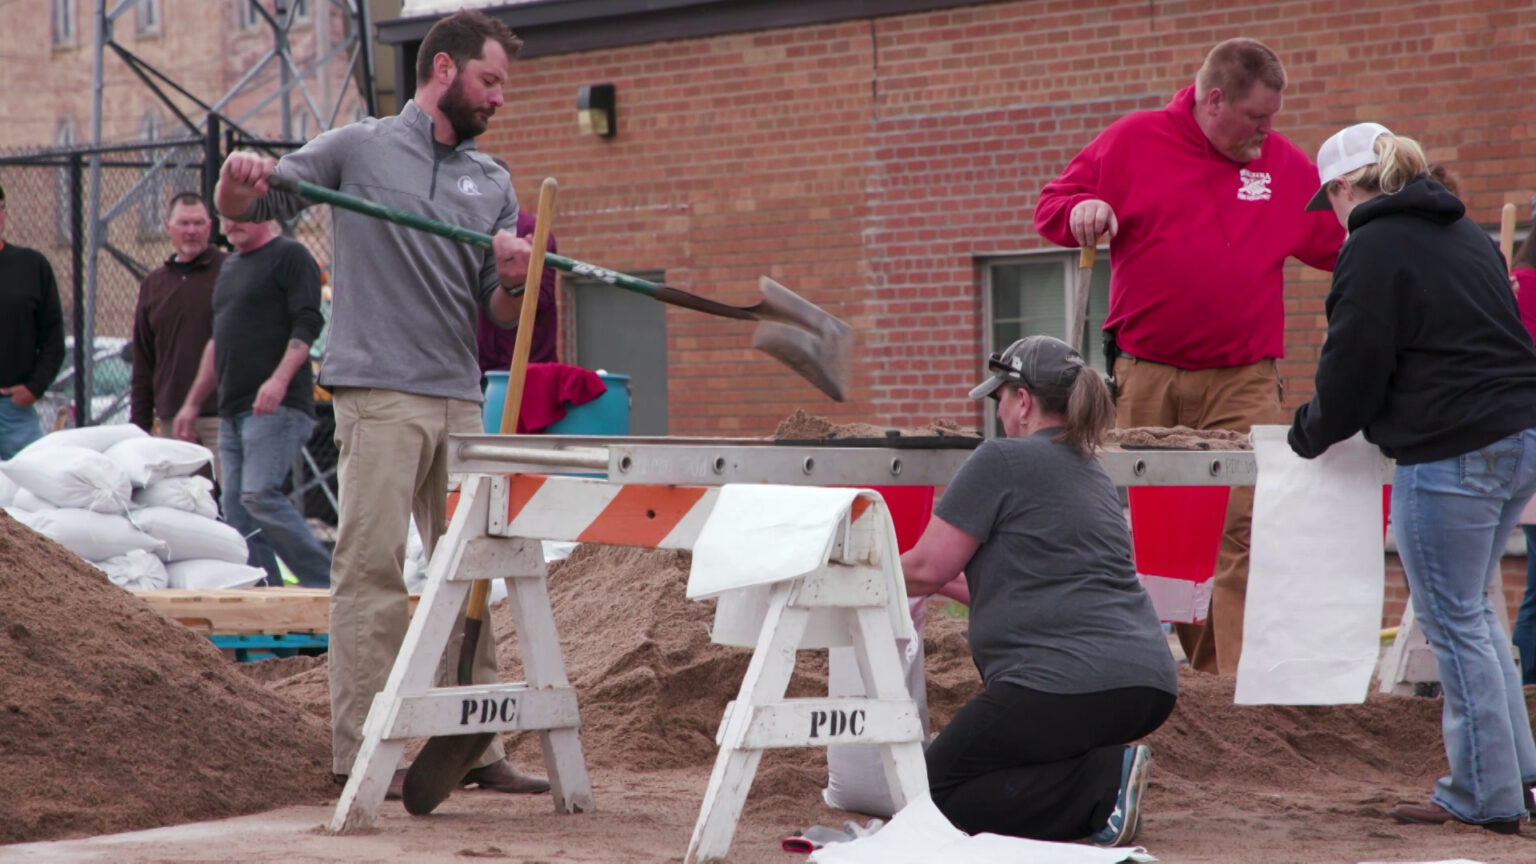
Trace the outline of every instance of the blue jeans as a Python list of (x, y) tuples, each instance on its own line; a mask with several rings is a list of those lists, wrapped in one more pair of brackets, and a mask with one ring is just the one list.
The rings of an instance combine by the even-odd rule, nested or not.
[(1536, 525), (1523, 525), (1522, 528), (1526, 542), (1527, 555), (1526, 586), (1513, 629), (1513, 641), (1519, 652), (1523, 684), (1536, 684)]
[(11, 459), (24, 447), (41, 437), (42, 433), (36, 410), (31, 406), (23, 407), (15, 403), (7, 396), (0, 396), (0, 461)]
[(1434, 462), (1396, 467), (1392, 497), (1393, 520), (1414, 612), (1436, 658), (1443, 693), (1442, 734), (1451, 773), (1438, 781), (1431, 799), (1462, 821), (1476, 823), (1514, 820), (1526, 816), (1525, 787), (1536, 781), (1536, 752), (1520, 682), (1510, 654), (1510, 643), (1485, 592), (1496, 575), (1504, 546), (1527, 500), (1536, 492), (1536, 429), (1529, 429), (1472, 452)]
[(219, 443), (221, 459), (223, 513), (227, 522), (247, 537), (250, 564), (267, 570), (269, 585), (283, 585), (277, 559), (281, 558), (304, 587), (321, 588), (330, 585), (331, 555), (312, 533), (300, 513), (281, 488), (301, 450), (313, 431), (314, 419), (295, 409), (282, 405), (274, 413), (258, 417), (248, 412), (221, 419)]

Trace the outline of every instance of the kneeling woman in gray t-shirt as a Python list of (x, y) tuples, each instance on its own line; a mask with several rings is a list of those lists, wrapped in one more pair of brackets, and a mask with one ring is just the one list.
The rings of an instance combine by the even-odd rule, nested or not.
[(940, 733), (925, 754), (932, 798), (959, 829), (1049, 840), (1089, 839), (1102, 845), (1127, 845), (1137, 834), (1151, 753), (1145, 745), (1127, 746), (1158, 728), (1172, 712), (1178, 690), (1175, 665), (1150, 600), (1135, 576), (1128, 528), (1115, 487), (1093, 456), (1113, 418), (1113, 405), (1102, 378), (1065, 342), (1039, 334), (1020, 340), (989, 360), (990, 377), (970, 392), (973, 399), (993, 398), (1008, 438), (985, 441), (951, 481), (920, 541), (901, 558), (909, 595), (970, 596), (969, 646), (986, 687)]

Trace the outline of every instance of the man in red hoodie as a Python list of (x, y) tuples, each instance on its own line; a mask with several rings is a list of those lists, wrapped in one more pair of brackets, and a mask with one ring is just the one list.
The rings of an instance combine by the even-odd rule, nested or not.
[[(1314, 267), (1330, 271), (1345, 234), (1337, 219), (1303, 209), (1317, 186), (1317, 169), (1307, 155), (1271, 127), (1287, 82), (1283, 66), (1272, 50), (1252, 39), (1231, 39), (1212, 48), (1191, 86), (1179, 91), (1165, 109), (1128, 114), (1105, 129), (1043, 190), (1033, 218), (1042, 237), (1064, 246), (1091, 246), (1107, 233), (1112, 268), (1105, 331), (1120, 352), (1113, 369), (1118, 388), (1117, 426), (1182, 426), (1248, 431), (1254, 423), (1286, 423), (1275, 360), (1284, 354), (1283, 263), (1291, 255)], [(1241, 648), (1252, 487), (1232, 488), (1206, 625), (1178, 625), (1180, 640), (1193, 668), (1235, 675)]]

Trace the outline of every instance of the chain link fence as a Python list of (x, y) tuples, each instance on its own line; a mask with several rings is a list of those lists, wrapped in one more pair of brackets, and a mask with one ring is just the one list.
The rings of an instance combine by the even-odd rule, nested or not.
[[(4, 242), (39, 250), (52, 263), (65, 322), (67, 352), (60, 374), (36, 407), (45, 429), (128, 422), (133, 323), (140, 283), (146, 274), (163, 264), (172, 252), (164, 226), (167, 204), (177, 193), (195, 192), (210, 200), (223, 152), (245, 146), (278, 156), (304, 143), (239, 140), (230, 135), (221, 142), (216, 132), (205, 139), (142, 142), (90, 148), (57, 148), (27, 152), (0, 152), (0, 185), (4, 188), (7, 213)], [(316, 429), (291, 478), (293, 494), (306, 516), (333, 526), (336, 520), (334, 419), (329, 395), (316, 388)], [(282, 228), (310, 250), (326, 279), (324, 310), (329, 321), (329, 280), (332, 246), (328, 208), (315, 206)], [(326, 333), (311, 348), (317, 366)], [(213, 242), (227, 248), (216, 218)], [(89, 232), (94, 222), (103, 226), (94, 245)]]

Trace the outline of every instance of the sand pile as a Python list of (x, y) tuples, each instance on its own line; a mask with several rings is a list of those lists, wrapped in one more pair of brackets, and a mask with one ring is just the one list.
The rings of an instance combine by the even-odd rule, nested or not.
[(1130, 449), (1230, 450), (1247, 450), (1252, 448), (1249, 433), (1232, 430), (1197, 430), (1181, 425), (1173, 427), (1136, 427), (1111, 429), (1105, 436), (1105, 444)]
[(772, 436), (776, 440), (837, 440), (860, 439), (956, 437), (979, 438), (979, 434), (973, 430), (962, 428), (956, 421), (941, 419), (917, 428), (896, 429), (865, 423), (836, 424), (824, 417), (810, 414), (801, 409), (797, 409), (778, 424)]
[[(714, 735), (726, 703), (734, 698), (750, 659), (751, 650), (717, 645), (708, 639), (714, 603), (687, 601), (685, 592), (691, 555), (678, 551), (583, 545), (551, 571), (549, 589), (570, 678), (581, 700), (583, 745), (591, 764), (645, 770), (711, 765), (716, 753)], [(522, 677), (510, 608), (500, 603), (492, 611), (505, 679)], [(802, 652), (790, 696), (826, 694), (825, 652)]]
[(157, 614), (73, 554), (0, 513), (0, 788), (7, 792), (0, 814), (0, 844), (136, 829), (263, 811), (282, 804), (320, 801), (335, 791), (328, 780), (328, 732), (320, 723), (238, 672), (208, 640)]

